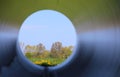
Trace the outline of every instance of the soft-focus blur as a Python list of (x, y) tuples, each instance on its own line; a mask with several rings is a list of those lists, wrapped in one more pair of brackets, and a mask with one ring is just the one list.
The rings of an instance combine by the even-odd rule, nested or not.
[[(69, 70), (66, 72), (58, 71), (58, 77), (74, 77), (72, 76), (79, 77), (120, 77), (120, 59), (119, 61), (120, 55), (120, 1), (118, 0), (21, 0), (0, 0), (0, 72), (0, 77), (9, 77), (9, 75), (13, 75), (17, 70), (16, 77), (18, 77), (21, 73), (24, 75), (21, 77), (32, 77), (36, 76), (34, 74), (30, 75), (29, 76), (29, 72), (24, 71), (24, 73), (20, 72), (18, 72), (24, 69), (20, 68), (16, 68), (13, 63), (16, 62), (16, 58), (14, 61), (15, 54), (14, 45), (17, 39), (18, 32), (24, 20), (31, 14), (39, 10), (49, 9), (58, 11), (66, 15), (72, 22), (75, 26), (78, 36), (79, 42), (78, 42), (80, 46), (79, 46), (78, 50), (80, 55), (75, 58), (77, 59), (70, 64), (73, 66), (64, 69)], [(6, 66), (8, 67), (1, 68), (1, 67)], [(16, 66), (20, 64), (16, 63)], [(12, 64), (10, 63), (13, 62)], [(18, 66), (21, 67), (23, 66)]]

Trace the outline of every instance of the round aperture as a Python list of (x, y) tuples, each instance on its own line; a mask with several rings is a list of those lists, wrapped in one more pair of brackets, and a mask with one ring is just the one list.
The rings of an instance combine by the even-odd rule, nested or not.
[(42, 66), (55, 66), (60, 64), (65, 61), (65, 60), (69, 58), (69, 57), (74, 51), (75, 46), (77, 41), (76, 32), (72, 23), (65, 15), (59, 12), (51, 10), (41, 10), (43, 11), (38, 11), (32, 14), (26, 18), (21, 27), (19, 33), (18, 44), (19, 42), (20, 49), (22, 53), (25, 57), (28, 60), (34, 64)]

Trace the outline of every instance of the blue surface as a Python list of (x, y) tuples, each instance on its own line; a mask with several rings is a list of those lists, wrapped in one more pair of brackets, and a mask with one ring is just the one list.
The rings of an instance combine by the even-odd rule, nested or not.
[[(7, 50), (2, 48), (0, 51), (0, 67), (2, 67), (0, 70), (0, 77), (120, 77), (120, 28), (115, 28), (117, 29), (112, 28), (108, 29), (99, 31), (90, 32), (82, 34), (79, 35), (79, 44), (78, 51), (80, 51), (76, 53), (79, 55), (76, 55), (71, 63), (67, 66), (59, 70), (53, 71), (48, 70), (43, 71), (43, 74), (39, 75), (35, 73), (31, 72), (23, 67), (21, 63), (19, 61), (17, 57), (17, 56), (13, 55), (15, 54), (14, 48), (15, 48), (15, 41), (10, 41), (9, 39), (10, 43), (10, 44), (14, 43), (13, 45), (10, 45), (8, 44), (9, 42), (7, 42), (9, 48), (9, 50)], [(0, 41), (1, 43), (0, 45), (4, 45), (2, 43), (6, 44), (6, 41), (9, 41), (5, 39), (5, 40)], [(7, 53), (9, 51), (9, 54)], [(5, 50), (7, 51), (6, 53)], [(4, 53), (5, 55), (2, 54)], [(47, 74), (49, 75), (44, 75)], [(54, 76), (55, 75), (57, 76)]]

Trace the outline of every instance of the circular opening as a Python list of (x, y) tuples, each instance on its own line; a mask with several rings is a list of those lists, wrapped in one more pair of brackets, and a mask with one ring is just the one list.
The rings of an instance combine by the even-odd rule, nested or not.
[(66, 61), (74, 51), (75, 46), (77, 41), (76, 32), (72, 23), (65, 15), (59, 12), (51, 10), (41, 10), (43, 11), (38, 11), (27, 17), (23, 23), (20, 29), (19, 34), (18, 41), (18, 45), (20, 49), (19, 54), (18, 52), (18, 56), (21, 52), (22, 54), (22, 56), (19, 56), (27, 59), (24, 61), (28, 61), (30, 63), (40, 66), (57, 66)]

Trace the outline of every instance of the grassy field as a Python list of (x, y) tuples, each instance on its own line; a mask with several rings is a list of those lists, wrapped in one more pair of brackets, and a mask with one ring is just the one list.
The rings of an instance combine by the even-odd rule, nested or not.
[(63, 62), (64, 60), (65, 62), (65, 59), (53, 58), (29, 58), (29, 60), (33, 62), (35, 64), (43, 66), (54, 66), (59, 64)]
[[(73, 47), (72, 45), (63, 47), (61, 42), (57, 42), (53, 43), (53, 44), (50, 50), (46, 50), (43, 44), (32, 46), (27, 45), (25, 48), (25, 53), (24, 54), (27, 58), (28, 59), (35, 64), (43, 66), (54, 66), (60, 64), (66, 60), (72, 53)], [(56, 45), (59, 45), (59, 47), (54, 46)]]

